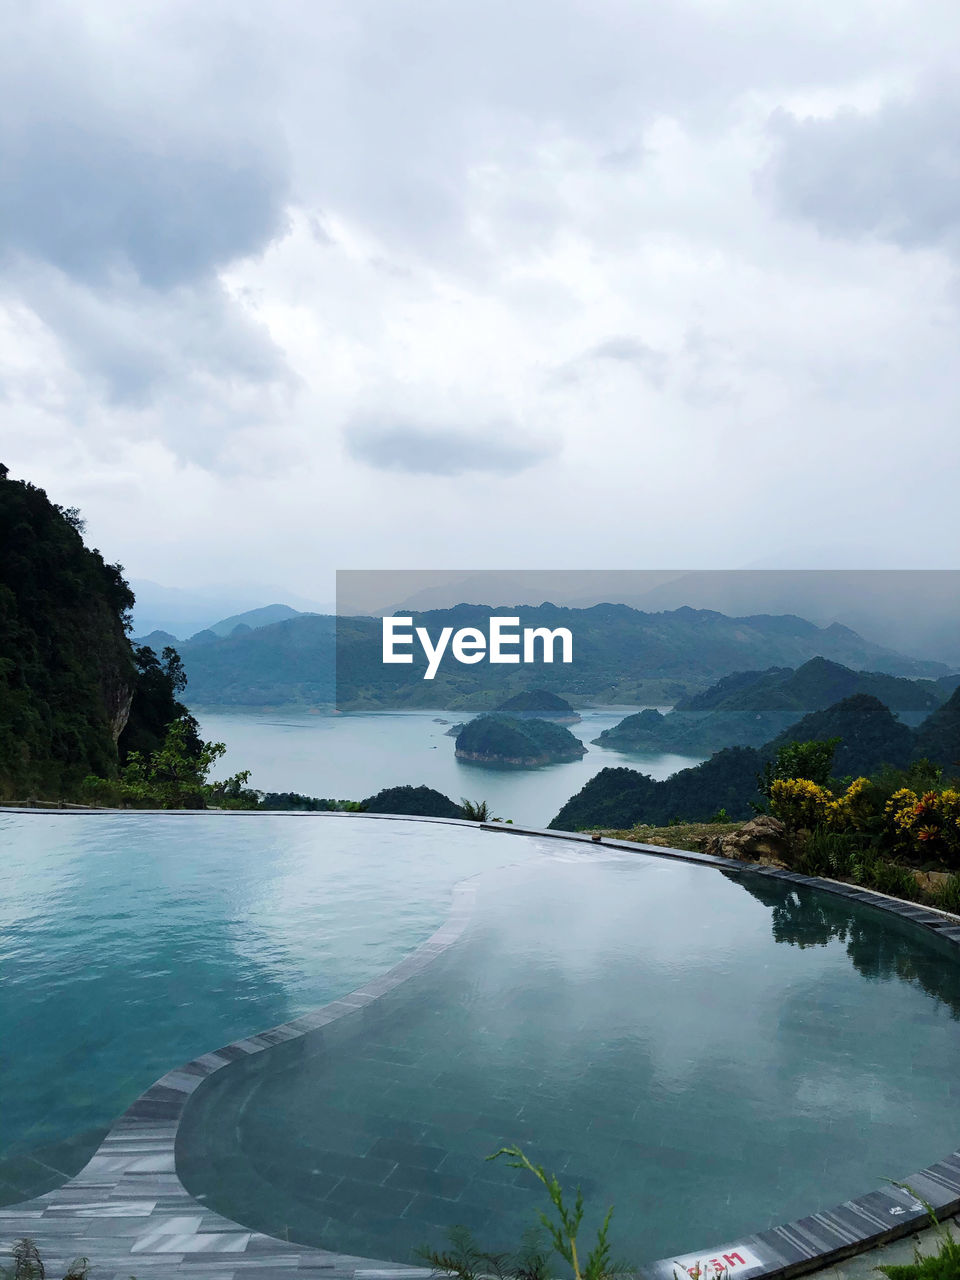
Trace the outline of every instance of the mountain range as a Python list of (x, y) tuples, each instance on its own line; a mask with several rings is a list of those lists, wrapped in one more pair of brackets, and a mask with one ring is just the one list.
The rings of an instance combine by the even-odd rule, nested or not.
[(241, 615), (233, 620), (232, 634), (218, 636), (212, 629), (178, 645), (188, 676), (187, 699), (194, 705), (226, 704), (260, 706), (336, 704), (342, 710), (423, 707), (486, 711), (518, 692), (541, 688), (576, 704), (670, 705), (736, 672), (798, 667), (818, 656), (851, 669), (932, 681), (950, 672), (945, 664), (910, 657), (876, 644), (837, 622), (823, 628), (791, 614), (736, 617), (688, 607), (648, 614), (624, 605), (602, 604), (579, 610), (547, 604), (492, 609), (468, 604), (412, 615), (414, 625), (436, 636), (443, 627), (486, 629), (491, 615), (519, 617), (521, 627), (568, 628), (574, 637), (573, 663), (497, 665), (485, 658), (472, 666), (446, 659), (433, 680), (425, 680), (426, 658), (415, 649), (410, 665), (384, 665), (380, 618), (301, 614), (247, 631)]

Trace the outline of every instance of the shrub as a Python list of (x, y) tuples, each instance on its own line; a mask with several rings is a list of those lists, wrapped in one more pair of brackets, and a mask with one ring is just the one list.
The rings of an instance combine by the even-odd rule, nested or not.
[[(534, 1165), (518, 1146), (499, 1149), (486, 1159), (493, 1160), (506, 1155), (510, 1167), (528, 1171), (544, 1186), (553, 1208), (554, 1218), (541, 1211), (539, 1218), (553, 1249), (572, 1269), (574, 1280), (607, 1280), (626, 1271), (625, 1266), (612, 1260), (608, 1234), (613, 1208), (609, 1209), (597, 1232), (595, 1244), (584, 1260), (580, 1257), (579, 1234), (584, 1212), (583, 1196), (579, 1187), (572, 1207), (568, 1202), (556, 1176), (547, 1174), (542, 1166)], [(425, 1247), (417, 1250), (418, 1256), (442, 1272), (452, 1273), (460, 1280), (476, 1280), (491, 1275), (500, 1280), (547, 1280), (550, 1274), (548, 1257), (539, 1246), (538, 1235), (527, 1233), (524, 1244), (516, 1254), (493, 1254), (480, 1249), (464, 1227), (456, 1227), (449, 1234), (453, 1248), (445, 1252), (438, 1252)]]
[(790, 828), (795, 830), (804, 829), (810, 830), (827, 825), (828, 808), (834, 801), (833, 794), (823, 786), (805, 778), (773, 779), (770, 788), (770, 805), (772, 814)]

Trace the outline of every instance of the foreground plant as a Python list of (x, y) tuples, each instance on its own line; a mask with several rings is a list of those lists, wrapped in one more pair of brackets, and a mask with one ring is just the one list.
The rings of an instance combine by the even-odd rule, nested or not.
[(541, 1210), (539, 1217), (551, 1240), (554, 1249), (572, 1268), (576, 1280), (601, 1280), (624, 1270), (623, 1266), (612, 1262), (608, 1234), (614, 1207), (609, 1208), (598, 1232), (595, 1245), (582, 1265), (578, 1250), (578, 1236), (583, 1217), (584, 1207), (582, 1191), (578, 1186), (573, 1209), (569, 1208), (556, 1175), (548, 1175), (542, 1166), (533, 1164), (518, 1146), (503, 1147), (487, 1159), (494, 1160), (502, 1156), (510, 1157), (507, 1162), (510, 1167), (527, 1170), (539, 1180), (546, 1190), (556, 1214), (555, 1222)]
[(937, 1252), (927, 1255), (922, 1254), (918, 1245), (914, 1246), (914, 1259), (912, 1263), (882, 1265), (875, 1268), (890, 1280), (960, 1280), (960, 1240), (954, 1237), (948, 1225), (941, 1223), (933, 1207), (914, 1192), (908, 1184), (893, 1183), (914, 1196), (927, 1212), (938, 1239)]
[[(0, 1280), (46, 1280), (46, 1271), (36, 1244), (30, 1238), (23, 1238), (14, 1245), (12, 1250), (13, 1268), (0, 1267)], [(89, 1261), (84, 1257), (77, 1257), (69, 1266), (62, 1280), (87, 1280), (89, 1269)]]
[[(596, 1242), (585, 1261), (581, 1261), (578, 1239), (584, 1213), (583, 1194), (578, 1186), (573, 1207), (568, 1205), (557, 1177), (546, 1173), (542, 1166), (533, 1164), (518, 1146), (508, 1146), (487, 1157), (488, 1162), (506, 1156), (510, 1167), (525, 1170), (534, 1175), (546, 1190), (554, 1209), (554, 1219), (541, 1211), (538, 1216), (548, 1235), (552, 1248), (572, 1268), (574, 1280), (610, 1280), (628, 1270), (625, 1264), (612, 1261), (608, 1235), (613, 1208), (609, 1209), (597, 1233)], [(549, 1280), (549, 1254), (542, 1249), (542, 1234), (535, 1228), (525, 1234), (521, 1248), (514, 1253), (492, 1253), (479, 1248), (467, 1228), (459, 1226), (448, 1232), (452, 1248), (442, 1253), (425, 1247), (417, 1250), (417, 1256), (438, 1270), (457, 1276), (459, 1280), (485, 1280), (488, 1276), (500, 1280)]]
[(487, 800), (474, 802), (462, 797), (461, 804), (464, 818), (471, 821), (483, 822), (500, 821), (493, 816)]
[(514, 1253), (493, 1253), (482, 1249), (474, 1239), (471, 1232), (464, 1226), (454, 1226), (449, 1231), (450, 1248), (438, 1252), (425, 1247), (415, 1251), (417, 1257), (440, 1272), (455, 1276), (460, 1280), (478, 1280), (491, 1276), (498, 1280), (549, 1280), (548, 1255), (542, 1248), (540, 1233), (534, 1229), (527, 1232), (519, 1249)]

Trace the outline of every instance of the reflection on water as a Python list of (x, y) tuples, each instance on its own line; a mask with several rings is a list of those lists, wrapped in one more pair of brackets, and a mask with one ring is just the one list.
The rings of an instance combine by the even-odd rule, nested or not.
[(805, 886), (754, 876), (741, 877), (741, 873), (723, 871), (724, 875), (736, 881), (755, 898), (770, 907), (773, 937), (777, 941), (803, 948), (825, 946), (832, 940), (843, 942), (852, 964), (864, 978), (879, 980), (895, 979), (917, 985), (920, 989), (946, 1006), (954, 1018), (960, 1020), (960, 965), (956, 961), (956, 947), (944, 940), (927, 935), (924, 945), (917, 945), (918, 931), (907, 922), (892, 916), (884, 916), (884, 927), (880, 932), (872, 926), (874, 913), (864, 918), (863, 908), (853, 908), (846, 899)]
[(771, 879), (719, 876), (712, 869), (607, 852), (540, 861), (484, 879), (472, 929), (421, 977), (332, 1029), (231, 1067), (205, 1082), (189, 1105), (178, 1149), (178, 1167), (189, 1188), (223, 1213), (264, 1231), (363, 1255), (405, 1261), (424, 1239), (440, 1245), (450, 1224), (465, 1223), (492, 1249), (514, 1246), (537, 1213), (539, 1196), (515, 1173), (483, 1158), (503, 1144), (518, 1142), (570, 1186), (582, 1185), (591, 1222), (614, 1202), (615, 1252), (636, 1261), (717, 1243), (864, 1192), (885, 1176), (898, 1177), (945, 1154), (943, 1101), (953, 1091), (960, 1034), (954, 1014), (955, 967), (937, 941), (875, 911)]

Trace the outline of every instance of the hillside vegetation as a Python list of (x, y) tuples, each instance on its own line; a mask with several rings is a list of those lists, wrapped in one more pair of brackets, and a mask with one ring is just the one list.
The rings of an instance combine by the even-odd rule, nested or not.
[(790, 743), (837, 740), (832, 765), (836, 777), (870, 776), (885, 767), (906, 768), (913, 760), (925, 759), (947, 772), (960, 772), (960, 688), (915, 731), (902, 723), (877, 698), (861, 693), (803, 718), (761, 748), (735, 747), (723, 749), (699, 765), (658, 782), (634, 768), (607, 768), (600, 771), (566, 803), (550, 824), (555, 829), (631, 828), (643, 824), (661, 825), (679, 818), (689, 822), (706, 822), (722, 809), (733, 820), (749, 818), (762, 799), (757, 782), (767, 764)]
[(92, 771), (114, 777), (118, 766), (118, 739), (127, 722), (137, 678), (136, 663), (126, 632), (133, 597), (118, 565), (108, 564), (98, 551), (85, 547), (78, 513), (52, 504), (42, 490), (24, 481), (1, 478), (0, 483), (0, 725), (0, 796), (8, 799), (68, 794)]
[(807, 713), (821, 710), (854, 695), (870, 695), (893, 710), (915, 716), (930, 713), (942, 704), (951, 692), (943, 681), (916, 680), (875, 672), (858, 671), (819, 656), (795, 669), (774, 667), (762, 672), (737, 672), (723, 678), (707, 690), (683, 697), (667, 715), (652, 709), (633, 714), (600, 735), (594, 742), (607, 748), (629, 752), (672, 752), (702, 756), (732, 745), (759, 747), (797, 723)]
[[(149, 645), (132, 646), (127, 634), (134, 600), (120, 565), (107, 564), (99, 552), (83, 545), (83, 522), (75, 510), (58, 507), (37, 486), (8, 478), (6, 468), (0, 467), (0, 748), (0, 799), (70, 801), (194, 807), (205, 804), (213, 791), (205, 779), (211, 763), (223, 753), (222, 745), (202, 743), (196, 722), (179, 699), (187, 679), (176, 650), (166, 646), (159, 656)], [(242, 774), (225, 784), (239, 790)]]
[(586, 750), (581, 741), (560, 724), (540, 719), (523, 719), (498, 714), (481, 716), (467, 723), (459, 732), (455, 741), (455, 754), (458, 759), (512, 767), (535, 767), (546, 764), (579, 759), (584, 755)]

